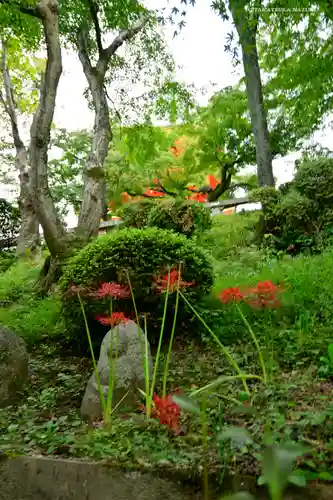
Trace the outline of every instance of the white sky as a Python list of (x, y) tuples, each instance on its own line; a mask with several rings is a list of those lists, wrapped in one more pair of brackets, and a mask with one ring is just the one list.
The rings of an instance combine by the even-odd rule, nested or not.
[[(224, 22), (213, 12), (207, 0), (197, 0), (195, 8), (187, 7), (186, 26), (177, 37), (173, 38), (174, 27), (169, 25), (164, 30), (170, 50), (174, 57), (177, 65), (182, 67), (177, 74), (178, 79), (190, 84), (194, 83), (197, 88), (205, 87), (211, 90), (203, 100), (207, 100), (213, 91), (211, 83), (216, 84), (215, 91), (226, 86), (235, 84), (241, 75), (241, 66), (237, 67), (237, 73), (231, 64), (231, 56), (224, 51), (225, 40), (227, 33), (231, 31), (232, 27), (230, 23)], [(63, 61), (64, 71), (60, 82), (55, 117), (55, 125), (69, 130), (73, 130), (92, 127), (93, 117), (89, 110), (83, 94), (86, 84), (81, 65), (75, 54), (64, 53)], [(274, 172), (279, 184), (291, 180), (293, 173), (293, 165), (296, 155), (290, 155), (284, 159), (276, 160), (273, 163)], [(166, 0), (146, 0), (146, 5), (152, 8), (158, 8), (168, 5)], [(332, 143), (331, 136), (317, 134), (316, 139), (326, 146)], [(7, 190), (0, 187), (0, 196), (4, 196)], [(72, 216), (68, 222), (71, 226), (74, 221)]]

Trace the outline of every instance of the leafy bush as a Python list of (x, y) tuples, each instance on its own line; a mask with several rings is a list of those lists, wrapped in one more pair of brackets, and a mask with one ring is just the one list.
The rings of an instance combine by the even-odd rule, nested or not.
[(43, 299), (38, 296), (35, 286), (40, 270), (41, 262), (34, 262), (26, 259), (24, 260), (19, 260), (15, 263), (6, 271), (0, 274), (0, 323), (6, 325), (23, 338), (29, 346), (33, 346), (38, 343), (45, 342), (45, 337), (49, 341), (64, 331), (60, 321), (61, 302), (59, 298), (55, 295)]
[(294, 181), (282, 186), (277, 191), (273, 188), (265, 188), (255, 191), (252, 195), (253, 201), (259, 201), (263, 204), (264, 216), (258, 228), (259, 241), (277, 250), (288, 251), (294, 254), (307, 250), (316, 251), (322, 251), (327, 245), (332, 243), (333, 237), (333, 211), (331, 207), (333, 198), (333, 158), (320, 158), (299, 163)]
[(16, 261), (16, 256), (14, 252), (10, 251), (0, 251), (0, 273), (7, 271), (12, 264)]
[[(198, 248), (194, 243), (183, 236), (170, 231), (155, 228), (139, 229), (128, 228), (96, 239), (68, 261), (60, 285), (62, 295), (63, 311), (69, 336), (76, 344), (80, 343), (85, 349), (86, 345), (86, 336), (79, 302), (76, 295), (69, 296), (67, 292), (71, 285), (80, 286), (86, 289), (95, 289), (103, 282), (115, 282), (126, 285), (128, 272), (134, 290), (139, 312), (150, 314), (150, 340), (154, 341), (154, 327), (160, 320), (164, 303), (164, 297), (156, 293), (152, 285), (155, 276), (167, 274), (167, 269), (182, 262), (183, 268), (183, 277), (185, 281), (195, 283), (185, 292), (194, 303), (211, 290), (213, 279), (213, 272), (210, 260), (206, 253)], [(97, 344), (105, 333), (105, 328), (100, 326), (95, 319), (96, 314), (104, 314), (109, 312), (109, 304), (104, 304), (88, 295), (84, 297), (84, 302), (91, 328)], [(114, 304), (114, 311), (120, 310), (128, 315), (133, 314), (133, 307), (131, 299)], [(170, 299), (170, 308), (174, 301)]]
[(158, 227), (164, 229), (168, 229), (191, 237), (195, 231), (204, 231), (211, 228), (212, 223), (209, 209), (202, 204), (193, 202), (176, 199), (162, 201), (154, 206), (149, 213), (147, 225), (151, 227)]
[(322, 209), (323, 206), (331, 206), (333, 201), (333, 159), (331, 158), (322, 157), (316, 160), (301, 162), (297, 169), (294, 181), (295, 187), (299, 193), (320, 205)]
[(124, 210), (123, 218), (125, 226), (138, 228), (151, 227), (157, 227), (163, 229), (168, 229), (191, 237), (195, 231), (204, 231), (210, 228), (212, 223), (209, 209), (199, 203), (177, 199), (153, 200), (146, 199), (129, 205)]
[(146, 199), (131, 203), (125, 206), (123, 210), (122, 219), (126, 227), (138, 228), (138, 229), (147, 227), (149, 214), (152, 209), (158, 202), (154, 199), (150, 199)]
[(0, 250), (8, 249), (16, 245), (16, 240), (19, 233), (20, 223), (20, 216), (19, 209), (10, 203), (6, 200), (0, 198)]

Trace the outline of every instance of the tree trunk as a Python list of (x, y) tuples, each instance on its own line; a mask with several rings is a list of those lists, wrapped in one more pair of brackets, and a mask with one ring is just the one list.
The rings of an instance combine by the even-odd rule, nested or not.
[(35, 253), (39, 245), (39, 226), (36, 213), (32, 203), (29, 187), (29, 178), (28, 171), (29, 171), (27, 151), (20, 135), (18, 124), (16, 108), (13, 96), (10, 74), (7, 65), (7, 50), (6, 43), (2, 40), (2, 49), (1, 66), (4, 88), (4, 95), (0, 91), (0, 97), (6, 112), (10, 119), (14, 144), (16, 151), (15, 167), (19, 171), (20, 187), (19, 207), (20, 209), (21, 223), (20, 230), (17, 242), (17, 255), (22, 256), (26, 255), (27, 251)]
[(20, 174), (20, 188), (19, 205), (21, 220), (21, 224), (17, 244), (16, 252), (18, 256), (25, 256), (29, 253), (34, 254), (38, 249), (40, 245), (39, 222), (31, 198), (29, 186), (28, 163), (27, 152), (25, 148), (22, 150), (17, 151), (16, 160), (16, 166), (19, 170)]
[(48, 152), (51, 128), (53, 120), (58, 86), (62, 70), (62, 64), (59, 29), (59, 7), (56, 0), (41, 0), (36, 9), (42, 20), (47, 51), (47, 64), (41, 87), (39, 105), (34, 115), (30, 131), (29, 162), (31, 167), (29, 172), (30, 190), (33, 195), (33, 203), (40, 223), (43, 229), (44, 236), (51, 255), (56, 256), (66, 253), (68, 242), (68, 236), (64, 227), (57, 214), (49, 188), (47, 174)]
[(229, 5), (238, 34), (242, 50), (248, 102), (256, 150), (257, 174), (260, 187), (265, 186), (274, 186), (274, 179), (272, 165), (272, 159), (267, 121), (263, 100), (262, 86), (258, 56), (256, 39), (257, 27), (257, 20), (251, 18), (245, 9), (246, 3), (244, 0), (229, 0)]

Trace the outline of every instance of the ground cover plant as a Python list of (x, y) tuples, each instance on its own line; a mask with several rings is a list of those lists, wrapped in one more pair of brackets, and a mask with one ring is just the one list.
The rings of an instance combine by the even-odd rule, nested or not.
[[(168, 340), (158, 351), (159, 342), (153, 349), (153, 358), (157, 359), (151, 419), (142, 408), (148, 405), (144, 393), (134, 413), (113, 416), (111, 426), (98, 422), (92, 429), (80, 419), (79, 409), (85, 385), (93, 367), (89, 358), (74, 356), (69, 348), (60, 350), (61, 327), (65, 328), (60, 319), (55, 332), (54, 316), (49, 317), (50, 339), (45, 343), (45, 326), (39, 330), (45, 345), (38, 346), (38, 326), (48, 315), (48, 307), (56, 314), (57, 294), (35, 302), (30, 298), (39, 264), (15, 263), (4, 273), (0, 274), (0, 290), (5, 303), (0, 314), (0, 322), (8, 324), (28, 341), (35, 331), (31, 345), (30, 382), (20, 404), (14, 408), (1, 409), (0, 449), (4, 454), (37, 453), (49, 455), (102, 459), (128, 468), (146, 468), (183, 474), (202, 481), (205, 498), (215, 498), (212, 490), (230, 487), (230, 476), (236, 480), (247, 475), (260, 478), (262, 457), (269, 451), (302, 445), (304, 450), (296, 456), (290, 474), (292, 482), (304, 486), (307, 480), (331, 481), (333, 460), (333, 388), (331, 366), (331, 339), (332, 317), (330, 304), (333, 288), (333, 253), (329, 248), (322, 255), (278, 258), (252, 245), (253, 224), (258, 214), (219, 217), (215, 219), (212, 230), (201, 243), (213, 257), (215, 279), (212, 293), (194, 304), (185, 294), (192, 309), (191, 323), (193, 328), (200, 328), (201, 336), (190, 336), (176, 325), (171, 351)], [(159, 277), (163, 304), (169, 292), (168, 314), (173, 320), (175, 299), (179, 294), (179, 308), (187, 305), (180, 292), (196, 278), (185, 279), (177, 267)], [(120, 308), (110, 314), (118, 313), (117, 321), (124, 321)], [(274, 490), (271, 498), (280, 500), (282, 493)], [(19, 327), (21, 318), (28, 318), (29, 324)], [(101, 310), (102, 319), (108, 316)]]

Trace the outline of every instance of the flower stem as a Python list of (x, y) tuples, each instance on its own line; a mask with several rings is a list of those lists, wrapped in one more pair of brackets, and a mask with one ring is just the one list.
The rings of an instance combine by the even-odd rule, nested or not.
[(236, 306), (241, 317), (250, 334), (255, 345), (257, 349), (262, 369), (263, 374), (263, 378), (265, 385), (267, 382), (267, 375), (265, 363), (262, 354), (259, 343), (253, 330), (251, 326), (242, 311), (239, 305), (237, 303)]
[(180, 295), (184, 301), (207, 330), (218, 345), (223, 353), (229, 361), (235, 370), (240, 376), (245, 390), (250, 395), (249, 387), (244, 377), (243, 379), (243, 373), (239, 366), (236, 362), (233, 357), (229, 352), (227, 348), (223, 345), (215, 334), (200, 315), (190, 303), (182, 292), (180, 291)]
[(91, 353), (93, 366), (99, 394), (101, 406), (102, 406), (103, 414), (105, 414), (106, 406), (105, 399), (102, 388), (100, 380), (99, 372), (97, 368), (96, 360), (94, 354), (91, 337), (87, 319), (84, 308), (84, 305), (81, 297), (79, 293), (77, 293), (78, 298), (83, 316), (87, 335), (89, 344), (90, 351)]
[(172, 330), (170, 339), (169, 344), (166, 362), (164, 370), (163, 382), (162, 391), (162, 398), (166, 398), (166, 388), (167, 382), (168, 372), (171, 356), (176, 325), (179, 305), (180, 289), (181, 274), (180, 276), (181, 268), (181, 266), (179, 266), (178, 279), (177, 287), (177, 291), (175, 307)]
[(146, 337), (143, 344), (142, 333), (140, 327), (140, 321), (134, 293), (132, 285), (130, 279), (128, 271), (126, 271), (127, 275), (127, 278), (130, 290), (135, 315), (138, 328), (138, 334), (141, 352), (145, 379), (145, 384), (146, 390), (145, 395), (146, 403), (145, 407), (146, 411), (146, 417), (150, 419), (151, 409), (151, 405), (149, 402), (149, 386), (150, 382), (149, 377), (149, 366), (148, 347), (148, 343), (147, 332), (144, 333)]
[(165, 298), (164, 308), (162, 322), (159, 339), (157, 351), (156, 355), (151, 386), (149, 400), (151, 406), (153, 404), (152, 403), (157, 374), (158, 366), (162, 344), (164, 330), (167, 310), (168, 301), (170, 284), (170, 272), (169, 270), (168, 277), (168, 283)]
[(208, 449), (208, 439), (207, 416), (207, 397), (205, 394), (202, 399), (201, 417), (202, 423), (202, 445), (203, 449), (204, 467), (204, 474), (203, 472), (204, 480), (204, 500), (209, 500), (209, 494), (208, 471), (208, 459), (207, 455)]

